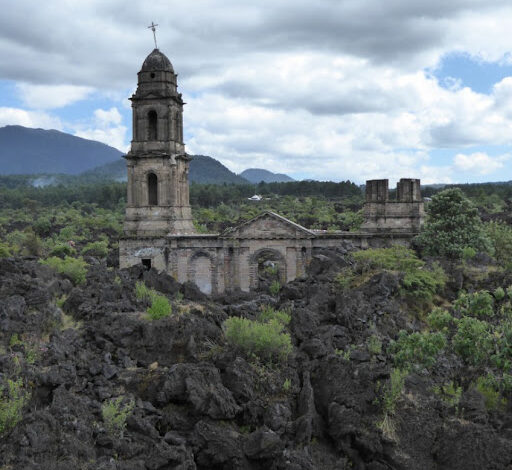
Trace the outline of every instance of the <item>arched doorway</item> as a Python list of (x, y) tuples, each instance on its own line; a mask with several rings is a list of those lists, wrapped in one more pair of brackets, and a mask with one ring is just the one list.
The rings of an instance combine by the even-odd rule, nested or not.
[(156, 111), (152, 110), (148, 112), (148, 140), (153, 141), (153, 140), (157, 140), (157, 115)]
[(251, 289), (259, 288), (263, 289), (267, 289), (274, 281), (278, 281), (282, 286), (286, 281), (286, 262), (284, 256), (277, 250), (268, 248), (264, 248), (255, 252), (250, 259), (250, 285)]
[(197, 286), (204, 294), (212, 294), (212, 262), (210, 256), (203, 252), (199, 252), (192, 256), (189, 267), (189, 280), (197, 285)]
[(147, 177), (148, 197), (148, 204), (151, 205), (158, 205), (158, 179), (155, 173), (148, 173)]

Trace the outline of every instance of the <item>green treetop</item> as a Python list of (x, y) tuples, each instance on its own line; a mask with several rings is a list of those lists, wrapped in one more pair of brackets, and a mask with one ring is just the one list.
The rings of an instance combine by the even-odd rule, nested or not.
[(422, 231), (416, 239), (418, 245), (426, 255), (454, 258), (462, 258), (464, 248), (471, 248), (479, 252), (492, 252), (490, 241), (485, 234), (483, 224), (479, 216), (477, 209), (459, 188), (451, 188), (443, 191), (434, 196), (427, 208), (427, 218)]

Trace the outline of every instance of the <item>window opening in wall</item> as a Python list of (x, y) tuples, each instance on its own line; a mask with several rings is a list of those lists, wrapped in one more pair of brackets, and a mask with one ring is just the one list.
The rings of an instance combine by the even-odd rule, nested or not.
[(149, 270), (151, 269), (152, 261), (151, 259), (142, 259), (142, 265), (143, 265), (145, 269)]
[(150, 76), (152, 79), (155, 78), (155, 73), (152, 72), (150, 75)]
[(152, 110), (148, 112), (148, 140), (157, 140), (157, 115), (156, 111)]
[(158, 181), (157, 176), (153, 173), (149, 173), (147, 178), (148, 192), (148, 204), (151, 205), (158, 205)]

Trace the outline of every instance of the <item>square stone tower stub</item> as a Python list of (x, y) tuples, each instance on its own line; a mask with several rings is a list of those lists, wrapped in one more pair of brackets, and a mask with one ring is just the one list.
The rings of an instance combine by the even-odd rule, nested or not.
[(177, 92), (177, 77), (168, 58), (156, 48), (145, 60), (139, 73), (137, 90), (131, 98), (133, 114), (133, 138), (130, 150), (126, 156), (128, 176), (126, 213), (123, 233), (128, 237), (157, 237), (169, 235), (183, 235), (195, 233), (189, 200), (189, 185), (188, 178), (190, 157), (186, 154), (183, 139), (183, 102), (181, 94)]
[(423, 202), (420, 189), (420, 179), (415, 179), (403, 178), (397, 183), (396, 200), (390, 200), (388, 187), (389, 183), (387, 179), (377, 180), (370, 180), (366, 182), (366, 201), (363, 208), (364, 218), (364, 222), (361, 227), (361, 231), (377, 233), (380, 232), (390, 235), (403, 233), (407, 233), (413, 235), (419, 232), (423, 223), (425, 214)]

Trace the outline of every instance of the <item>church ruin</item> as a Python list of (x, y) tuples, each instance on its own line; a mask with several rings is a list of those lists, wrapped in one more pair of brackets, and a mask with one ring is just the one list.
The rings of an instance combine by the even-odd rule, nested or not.
[(424, 216), (419, 179), (401, 179), (397, 186), (396, 199), (390, 200), (387, 180), (367, 180), (363, 224), (359, 232), (327, 232), (307, 229), (273, 212), (266, 212), (221, 234), (198, 234), (194, 228), (189, 200), (189, 163), (191, 159), (186, 153), (183, 138), (183, 97), (177, 90), (177, 76), (169, 59), (155, 47), (145, 60), (139, 73), (137, 90), (131, 98), (133, 111), (133, 138), (130, 151), (126, 155), (128, 178), (124, 234), (119, 243), (121, 268), (139, 264), (169, 273), (180, 282), (193, 281), (204, 293), (214, 294), (235, 289), (250, 290), (257, 287), (262, 270), (270, 265), (281, 283), (288, 282), (302, 275), (315, 249), (339, 246), (348, 242), (358, 248), (407, 244), (419, 232)]

